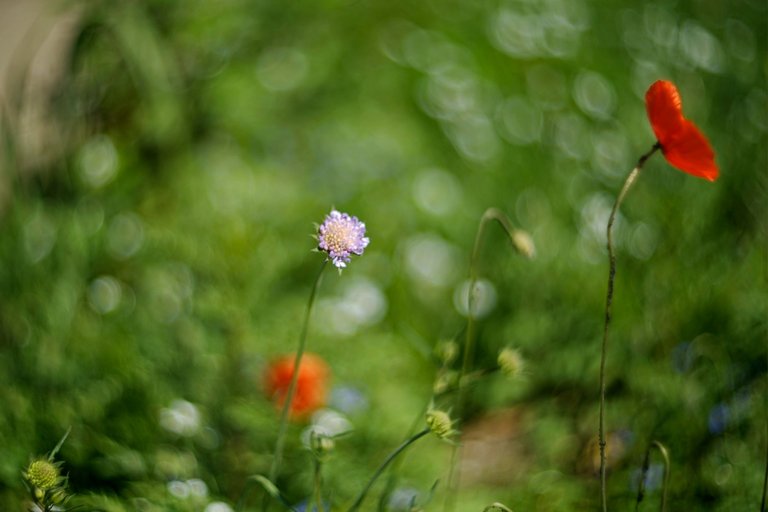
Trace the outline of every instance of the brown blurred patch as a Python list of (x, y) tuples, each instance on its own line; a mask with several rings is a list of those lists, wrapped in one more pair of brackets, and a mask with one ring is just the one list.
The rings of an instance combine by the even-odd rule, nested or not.
[(525, 415), (521, 408), (508, 408), (491, 413), (465, 425), (462, 430), (462, 456), (459, 468), (461, 486), (484, 485), (503, 486), (520, 479), (529, 466), (530, 457), (525, 447), (524, 431)]
[[(51, 111), (50, 102), (56, 92), (67, 69), (69, 53), (79, 26), (80, 11), (70, 7), (66, 10), (57, 7), (60, 3), (41, 0), (0, 0), (0, 109), (2, 113), (3, 138), (10, 136), (15, 148), (14, 161), (19, 172), (43, 168), (59, 157), (65, 135)], [(5, 203), (8, 191), (8, 183), (0, 183), (0, 206)]]
[[(624, 432), (611, 432), (606, 435), (606, 467), (609, 472), (619, 466), (626, 457), (629, 449), (629, 442)], [(586, 443), (583, 449), (577, 465), (577, 469), (580, 473), (596, 475), (600, 473), (600, 461), (599, 438), (596, 436), (589, 439)]]

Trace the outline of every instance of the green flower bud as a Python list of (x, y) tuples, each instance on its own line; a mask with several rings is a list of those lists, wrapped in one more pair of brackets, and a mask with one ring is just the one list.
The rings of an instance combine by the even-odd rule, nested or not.
[(519, 351), (512, 348), (509, 347), (505, 348), (499, 353), (497, 361), (502, 372), (506, 375), (513, 378), (520, 376), (523, 370), (524, 365), (524, 361)]
[(445, 341), (439, 343), (435, 349), (435, 353), (438, 358), (444, 366), (449, 366), (457, 358), (459, 351), (457, 343), (451, 340)]
[(39, 459), (30, 463), (24, 475), (28, 482), (41, 491), (46, 491), (55, 487), (59, 484), (61, 479), (57, 465), (45, 459)]
[(445, 439), (457, 433), (453, 428), (453, 422), (448, 413), (439, 410), (431, 409), (426, 414), (426, 423), (428, 427), (435, 435), (441, 439)]
[(335, 447), (335, 439), (324, 434), (313, 431), (310, 434), (310, 438), (309, 442), (312, 453), (319, 459), (323, 459), (333, 451)]
[(458, 372), (452, 371), (448, 371), (444, 372), (441, 372), (437, 377), (433, 385), (433, 392), (436, 396), (444, 393), (454, 388), (458, 385)]
[(520, 230), (515, 230), (512, 235), (512, 239), (513, 245), (518, 252), (525, 257), (530, 259), (534, 257), (536, 252), (534, 243), (532, 237), (527, 232)]

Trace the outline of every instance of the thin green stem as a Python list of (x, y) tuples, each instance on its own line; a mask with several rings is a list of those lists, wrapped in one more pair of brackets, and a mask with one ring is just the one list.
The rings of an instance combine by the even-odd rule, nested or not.
[(430, 429), (426, 428), (408, 439), (395, 449), (384, 461), (373, 475), (365, 487), (361, 492), (353, 504), (348, 510), (348, 512), (354, 512), (358, 510), (362, 504), (367, 494), (378, 478), (392, 461), (409, 446), (421, 438), (430, 433)]
[(512, 240), (514, 236), (514, 230), (507, 216), (500, 210), (496, 208), (488, 208), (481, 218), (471, 254), (469, 274), (470, 274), (467, 302), (467, 327), (465, 331), (465, 344), (463, 352), (462, 366), (459, 376), (459, 389), (457, 401), (457, 416), (459, 420), (463, 419), (465, 400), (465, 387), (462, 382), (469, 371), (473, 360), (475, 339), (475, 316), (474, 312), (476, 299), (477, 263), (483, 237), (488, 223), (496, 220)]
[(601, 348), (600, 379), (599, 439), (600, 457), (600, 471), (601, 503), (602, 511), (607, 512), (606, 473), (606, 459), (605, 450), (606, 446), (604, 420), (605, 404), (605, 372), (606, 350), (612, 313), (611, 314), (616, 266), (616, 259), (613, 245), (612, 230), (616, 215), (627, 193), (635, 182), (646, 160), (662, 146), (657, 142), (650, 151), (640, 157), (636, 166), (628, 175), (610, 213), (607, 225), (607, 247), (609, 255), (609, 272), (606, 298), (604, 332)]
[[(294, 364), (294, 368), (281, 414), (274, 454), (268, 477), (270, 481), (275, 482), (281, 465), (289, 414), (296, 390), (300, 365), (305, 349), (309, 322), (314, 301), (325, 269), (328, 261), (326, 258), (323, 262), (311, 289), (303, 324), (299, 339), (299, 345), (296, 354)], [(266, 511), (271, 497), (267, 494), (263, 500), (262, 510)]]
[(325, 510), (322, 503), (321, 480), (321, 472), (322, 462), (317, 456), (315, 459), (314, 484), (314, 502), (315, 504), (314, 509), (311, 505), (307, 510), (311, 512), (314, 510), (320, 512)]
[[(469, 285), (467, 301), (467, 322), (461, 370), (459, 375), (456, 408), (456, 418), (460, 422), (464, 419), (466, 395), (466, 386), (465, 377), (471, 368), (475, 346), (475, 316), (474, 312), (476, 299), (477, 265), (481, 245), (487, 224), (492, 221), (497, 221), (504, 230), (510, 239), (514, 241), (514, 230), (507, 216), (500, 210), (496, 208), (489, 208), (484, 213), (480, 220), (470, 259), (469, 280)], [(455, 501), (455, 493), (457, 488), (459, 476), (456, 470), (460, 456), (460, 444), (453, 446), (448, 482), (445, 509), (452, 512)]]
[[(387, 505), (387, 498), (395, 487), (398, 477), (398, 471), (400, 466), (405, 459), (403, 456), (394, 462), (389, 473), (389, 477), (380, 496), (377, 508), (378, 512), (384, 512)], [(409, 427), (407, 437), (406, 439), (411, 437), (421, 423), (423, 424), (425, 415), (429, 408), (432, 400), (426, 403), (414, 420), (413, 424)]]

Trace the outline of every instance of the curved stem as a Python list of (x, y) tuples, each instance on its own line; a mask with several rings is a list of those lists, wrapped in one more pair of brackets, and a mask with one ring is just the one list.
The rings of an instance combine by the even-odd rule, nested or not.
[(604, 329), (601, 350), (600, 377), (599, 439), (600, 457), (601, 505), (603, 512), (607, 512), (606, 475), (606, 458), (605, 451), (606, 445), (604, 427), (605, 389), (605, 372), (606, 350), (612, 313), (611, 314), (616, 266), (616, 260), (613, 247), (612, 230), (616, 215), (627, 193), (636, 180), (646, 160), (662, 146), (657, 142), (650, 151), (641, 156), (635, 168), (629, 173), (615, 202), (611, 211), (607, 225), (607, 247), (609, 255), (609, 272), (606, 299)]
[(664, 475), (662, 485), (661, 505), (660, 512), (666, 512), (667, 493), (670, 471), (670, 460), (667, 448), (661, 442), (654, 440), (648, 447), (645, 454), (638, 491), (635, 511), (639, 510), (639, 506), (643, 499), (645, 490), (645, 480), (650, 464), (650, 454), (651, 448), (656, 448), (661, 454), (664, 461)]
[[(323, 262), (311, 289), (303, 324), (299, 339), (299, 345), (296, 353), (292, 375), (281, 414), (276, 443), (274, 456), (269, 473), (269, 480), (275, 482), (281, 465), (287, 427), (287, 420), (296, 390), (300, 365), (305, 349), (309, 322), (314, 301), (328, 261), (326, 258)], [(270, 495), (265, 495), (262, 510), (266, 510), (270, 500)]]
[(426, 435), (431, 431), (428, 427), (408, 439), (395, 449), (385, 460), (379, 467), (355, 501), (352, 506), (348, 509), (348, 512), (356, 512), (362, 504), (368, 492), (378, 478), (392, 461), (409, 446), (422, 437)]
[[(497, 221), (512, 241), (514, 241), (514, 230), (507, 216), (497, 208), (488, 208), (481, 217), (475, 239), (470, 259), (470, 275), (467, 302), (467, 324), (465, 332), (465, 339), (462, 363), (458, 381), (458, 391), (456, 405), (456, 417), (459, 422), (463, 420), (466, 396), (465, 377), (469, 371), (473, 360), (475, 337), (475, 318), (474, 313), (477, 276), (477, 264), (482, 240), (487, 224), (492, 221)], [(458, 476), (455, 469), (460, 458), (458, 452), (461, 447), (457, 444), (453, 448), (450, 466), (445, 507), (448, 511), (453, 510), (455, 494), (458, 484)]]
[(664, 445), (658, 441), (653, 441), (653, 445), (657, 448), (663, 457), (665, 466), (663, 483), (662, 485), (661, 512), (666, 512), (667, 493), (669, 480), (670, 470), (670, 465), (671, 467), (668, 451)]
[[(385, 512), (387, 498), (395, 488), (398, 477), (398, 471), (405, 458), (400, 458), (394, 462), (390, 471), (388, 480), (380, 496), (377, 508), (377, 512)], [(424, 406), (416, 417), (413, 423), (409, 428), (407, 438), (410, 438), (416, 430), (421, 423), (422, 425), (426, 413), (429, 409), (431, 403), (430, 399)]]

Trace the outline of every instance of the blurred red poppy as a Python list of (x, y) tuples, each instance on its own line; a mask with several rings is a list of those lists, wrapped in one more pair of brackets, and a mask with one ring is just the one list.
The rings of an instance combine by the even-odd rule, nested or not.
[(705, 136), (701, 133), (694, 123), (683, 117), (681, 98), (675, 85), (669, 81), (659, 80), (652, 84), (646, 93), (645, 99), (647, 113), (653, 130), (663, 153), (668, 162), (673, 166), (689, 174), (709, 180), (714, 181), (718, 176), (719, 171), (714, 159), (714, 152)]
[[(291, 419), (301, 419), (326, 404), (327, 386), (330, 375), (330, 369), (323, 359), (316, 355), (307, 353), (303, 355), (300, 365), (295, 393), (289, 410)], [(294, 355), (279, 357), (269, 365), (265, 374), (264, 383), (267, 396), (274, 401), (278, 407), (283, 407), (293, 373), (295, 359)]]

